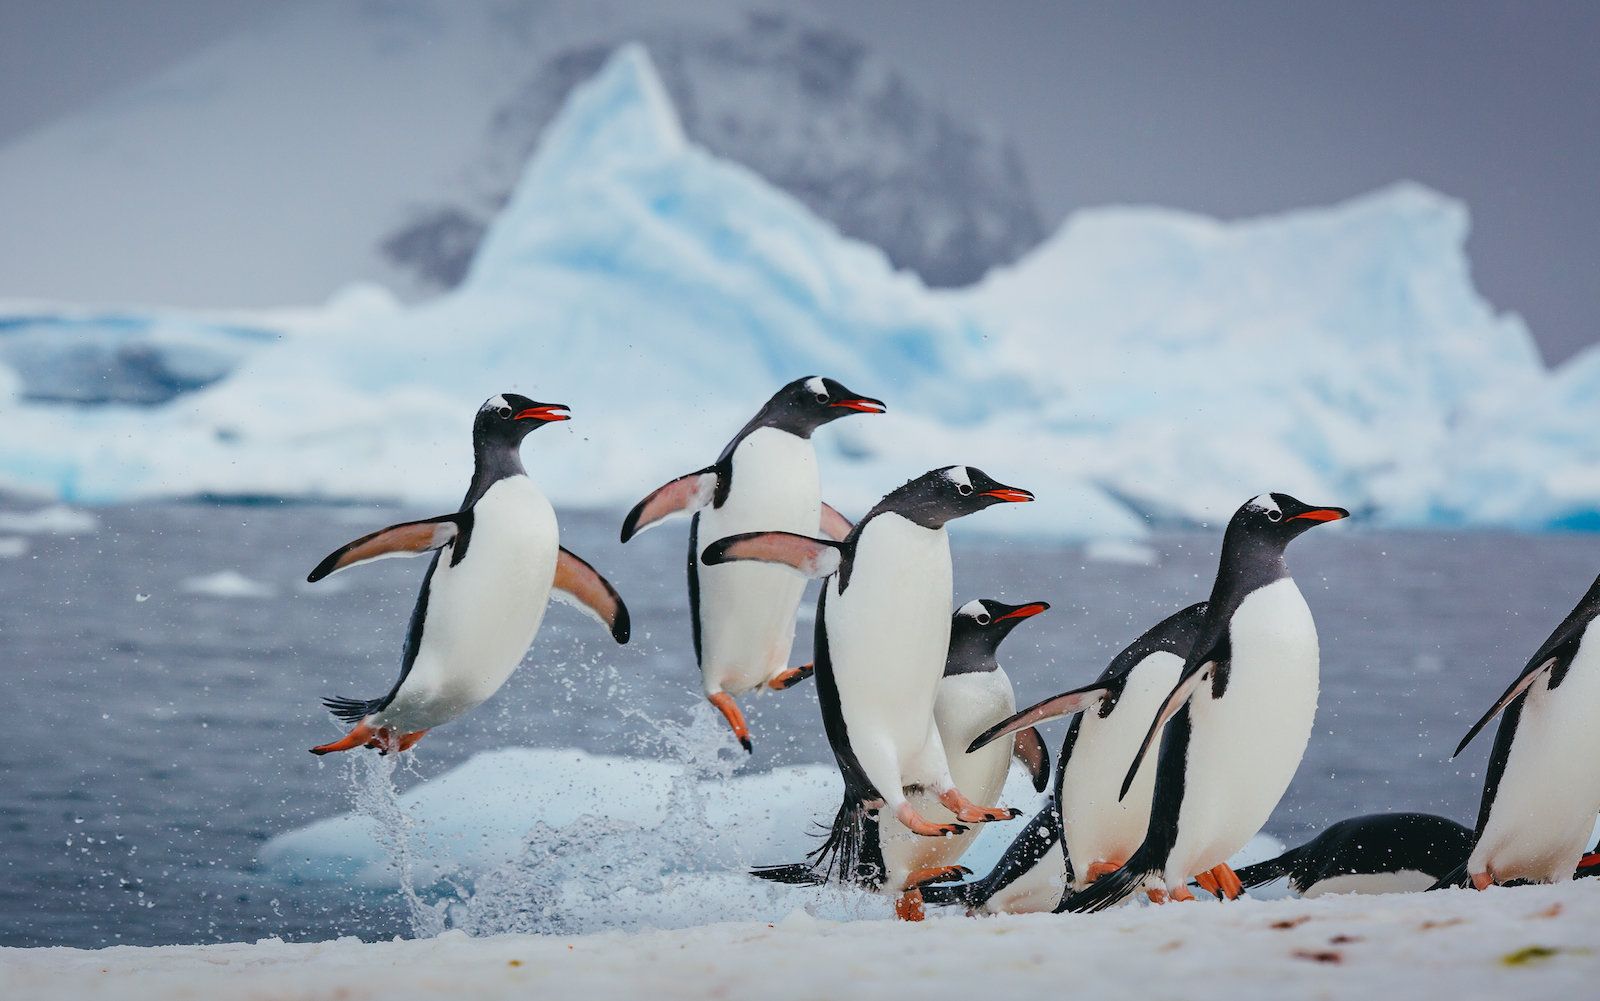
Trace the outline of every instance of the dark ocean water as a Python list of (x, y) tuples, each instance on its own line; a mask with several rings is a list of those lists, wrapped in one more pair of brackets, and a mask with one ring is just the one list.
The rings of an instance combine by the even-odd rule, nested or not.
[[(107, 945), (399, 935), (410, 928), (400, 899), (269, 880), (254, 867), (257, 849), (273, 835), (351, 806), (348, 771), (305, 752), (340, 732), (316, 705), (322, 695), (378, 696), (390, 686), (423, 561), (391, 561), (357, 569), (314, 587), (302, 584), (305, 571), (336, 544), (409, 514), (395, 509), (169, 505), (101, 509), (98, 530), (78, 536), (34, 535), (27, 555), (0, 560), (0, 687), (7, 723), (0, 755), (0, 945)], [(1323, 650), (1323, 689), (1315, 735), (1294, 783), (1267, 830), (1291, 842), (1338, 818), (1381, 809), (1425, 809), (1471, 822), (1488, 740), (1451, 764), (1449, 750), (1600, 570), (1600, 535), (1376, 533), (1339, 525), (1310, 533), (1290, 550), (1290, 563), (1317, 619)], [(568, 746), (616, 754), (653, 746), (645, 718), (686, 719), (699, 698), (686, 621), (681, 526), (654, 530), (624, 548), (616, 542), (616, 514), (566, 514), (563, 542), (611, 577), (633, 610), (634, 643), (619, 649), (589, 619), (555, 607), (522, 670), (480, 711), (429, 736), (400, 777), (404, 786), (438, 774), (479, 750), (507, 745)], [(1219, 533), (1168, 534), (1152, 541), (1160, 560), (1151, 567), (1086, 560), (1083, 546), (974, 535), (955, 529), (958, 603), (977, 596), (1049, 600), (1055, 607), (1009, 640), (1002, 657), (1025, 702), (1091, 678), (1112, 654), (1160, 616), (1207, 594)], [(747, 704), (758, 743), (750, 768), (829, 759), (811, 686)], [(190, 592), (185, 582), (222, 571), (238, 572), (271, 592), (261, 597), (216, 597)], [(802, 626), (796, 663), (806, 656), (810, 628)]]

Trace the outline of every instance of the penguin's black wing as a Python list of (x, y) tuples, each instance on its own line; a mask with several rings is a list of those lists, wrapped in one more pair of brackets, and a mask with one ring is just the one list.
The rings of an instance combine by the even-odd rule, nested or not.
[(1130, 766), (1120, 790), (1119, 799), (1127, 794), (1145, 756), (1167, 722), (1186, 704), (1205, 676), (1205, 668), (1226, 662), (1232, 653), (1227, 632), (1231, 614), (1224, 603), (1208, 602), (1177, 682), (1155, 717)]
[(1594, 614), (1587, 599), (1580, 603), (1556, 628), (1526, 664), (1518, 677), (1468, 732), (1458, 745), (1452, 757), (1459, 755), (1481, 730), (1534, 682), (1541, 672), (1553, 668), (1560, 672), (1570, 663)]
[(853, 524), (831, 505), (823, 502), (821, 506), (820, 527), (822, 534), (835, 541), (841, 542), (848, 538), (854, 528)]
[(1050, 777), (1050, 755), (1042, 736), (1036, 728), (1028, 727), (1017, 732), (1013, 744), (1013, 756), (1025, 766), (1029, 773), (1036, 792), (1043, 792), (1048, 785)]
[(844, 559), (847, 544), (786, 532), (755, 532), (735, 534), (712, 542), (702, 552), (701, 561), (709, 566), (740, 561), (754, 561), (786, 566), (810, 578), (826, 577), (838, 571)]
[(675, 479), (653, 491), (630, 510), (622, 525), (620, 537), (622, 543), (626, 543), (634, 536), (672, 515), (697, 511), (709, 504), (720, 505), (726, 497), (730, 470), (725, 460), (716, 464)]
[(589, 614), (607, 628), (618, 644), (626, 644), (630, 635), (630, 617), (626, 607), (615, 588), (589, 564), (563, 547), (559, 551), (552, 589), (552, 596)]
[(999, 737), (1022, 728), (1085, 710), (1109, 695), (1113, 697), (1119, 694), (1133, 668), (1153, 653), (1165, 651), (1186, 658), (1204, 621), (1207, 604), (1200, 602), (1182, 609), (1153, 626), (1117, 655), (1094, 682), (1048, 698), (1015, 714), (981, 734), (969, 748), (969, 753)]
[(393, 525), (362, 537), (331, 553), (313, 569), (306, 579), (314, 583), (348, 567), (387, 558), (416, 556), (453, 545), (452, 567), (464, 557), (469, 542), (473, 516), (471, 510), (467, 510), (423, 520)]

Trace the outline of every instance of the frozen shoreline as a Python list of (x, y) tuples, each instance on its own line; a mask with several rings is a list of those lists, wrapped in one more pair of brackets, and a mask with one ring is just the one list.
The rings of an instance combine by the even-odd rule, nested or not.
[(1600, 971), (1592, 930), (1600, 923), (1600, 881), (1583, 880), (1560, 886), (1423, 894), (1132, 907), (1094, 916), (1025, 915), (977, 920), (942, 914), (919, 926), (887, 921), (827, 922), (797, 911), (778, 923), (730, 923), (667, 931), (569, 936), (501, 935), (475, 939), (454, 931), (433, 939), (367, 943), (352, 939), (304, 945), (271, 940), (250, 944), (103, 949), (0, 949), (0, 994), (13, 1000), (71, 997), (179, 1000), (228, 996), (288, 998), (525, 998), (546, 991), (593, 1001), (611, 998), (795, 998), (1028, 996), (1034, 990), (1098, 997), (1272, 999), (1297, 996), (1338, 997), (1476, 998), (1581, 996)]

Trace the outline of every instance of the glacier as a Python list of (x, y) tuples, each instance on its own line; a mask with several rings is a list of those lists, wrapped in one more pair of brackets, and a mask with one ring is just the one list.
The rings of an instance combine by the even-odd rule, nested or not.
[[(1156, 525), (1217, 523), (1244, 498), (1271, 488), (1349, 507), (1385, 525), (1600, 529), (1600, 452), (1590, 431), (1600, 413), (1600, 354), (1592, 351), (1547, 371), (1520, 319), (1497, 311), (1474, 290), (1465, 249), (1469, 218), (1463, 205), (1417, 184), (1401, 184), (1334, 206), (1230, 223), (1156, 208), (1109, 207), (1077, 212), (1044, 245), (969, 290), (932, 290), (750, 170), (690, 142), (645, 50), (627, 45), (572, 95), (548, 128), (456, 290), (410, 308), (374, 286), (352, 288), (321, 308), (202, 315), (180, 311), (55, 309), (60, 318), (114, 317), (141, 330), (139, 369), (190, 374), (144, 387), (127, 373), (103, 328), (54, 322), (40, 303), (0, 303), (0, 488), (87, 504), (165, 497), (282, 497), (452, 505), (470, 470), (469, 424), (478, 402), (505, 389), (572, 406), (575, 420), (537, 435), (524, 450), (531, 470), (557, 504), (621, 508), (665, 479), (702, 466), (780, 382), (819, 372), (890, 403), (889, 415), (842, 422), (818, 436), (828, 497), (850, 514), (922, 469), (962, 461), (1036, 491), (1040, 503), (973, 521), (972, 531), (1134, 540)], [(71, 400), (37, 389), (53, 343), (62, 359), (90, 356), (113, 391)], [(29, 317), (27, 356), (6, 345), (7, 323)]]

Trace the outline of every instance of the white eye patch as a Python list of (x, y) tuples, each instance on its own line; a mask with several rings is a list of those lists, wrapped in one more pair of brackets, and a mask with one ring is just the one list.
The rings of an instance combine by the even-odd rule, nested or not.
[(953, 466), (942, 471), (945, 477), (958, 486), (966, 486), (970, 492), (972, 486), (968, 467), (962, 466)]
[(1246, 507), (1268, 513), (1277, 513), (1281, 515), (1281, 510), (1270, 494), (1263, 494), (1251, 499), (1246, 505)]
[(957, 611), (957, 615), (975, 618), (979, 615), (987, 613), (987, 609), (982, 600), (983, 599), (974, 599), (960, 607)]
[(496, 395), (485, 402), (479, 411), (483, 411), (509, 409), (509, 404), (502, 395)]
[(804, 384), (806, 390), (816, 395), (820, 395), (824, 396), (829, 395), (827, 388), (822, 377), (814, 376), (806, 380)]

